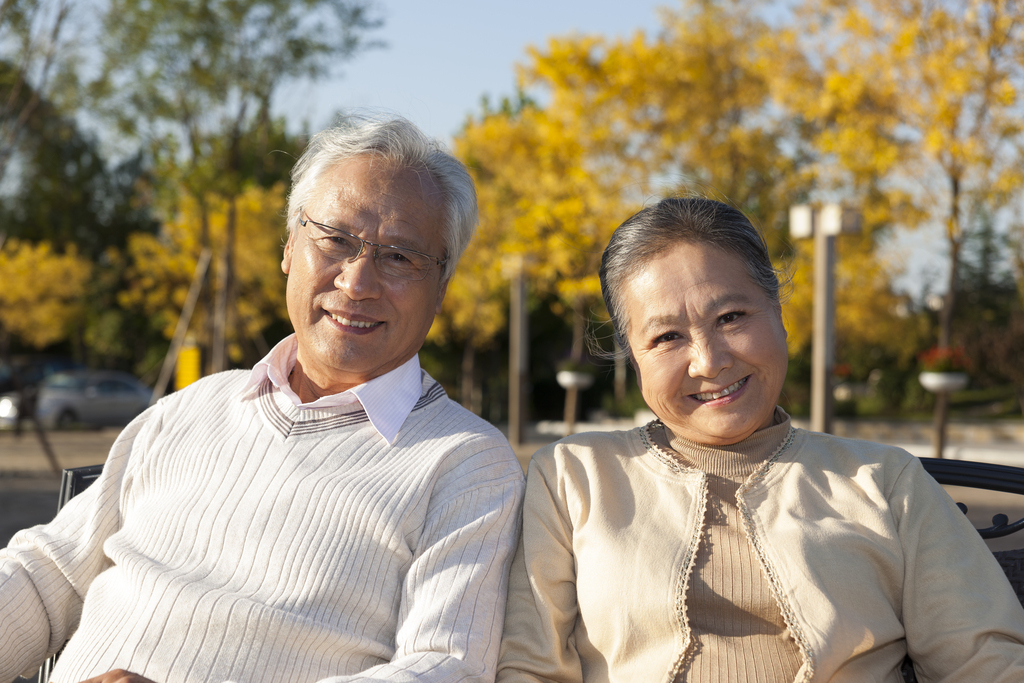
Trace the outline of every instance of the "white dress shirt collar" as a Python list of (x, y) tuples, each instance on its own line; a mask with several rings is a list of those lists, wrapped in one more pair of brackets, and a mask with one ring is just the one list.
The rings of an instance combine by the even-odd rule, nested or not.
[(288, 379), (297, 357), (297, 341), (293, 333), (281, 341), (260, 361), (252, 369), (244, 391), (253, 394), (266, 378), (299, 409), (318, 409), (349, 406), (358, 401), (375, 429), (389, 443), (393, 443), (401, 427), (421, 395), (422, 385), (421, 369), (416, 355), (397, 368), (346, 391), (321, 397), (309, 403), (303, 403), (291, 388)]

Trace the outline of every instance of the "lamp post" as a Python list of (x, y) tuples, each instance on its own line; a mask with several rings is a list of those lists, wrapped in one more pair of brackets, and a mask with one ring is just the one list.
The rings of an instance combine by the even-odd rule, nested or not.
[(528, 383), (528, 320), (526, 302), (526, 283), (524, 275), (524, 258), (520, 255), (507, 257), (503, 267), (511, 282), (509, 331), (510, 337), (509, 368), (509, 381), (508, 438), (511, 445), (517, 447), (524, 442), (525, 399)]
[(823, 433), (832, 433), (834, 413), (832, 382), (835, 352), (834, 323), (835, 313), (834, 292), (835, 236), (841, 233), (859, 232), (861, 223), (860, 212), (833, 203), (817, 208), (807, 204), (791, 206), (789, 216), (790, 237), (797, 239), (814, 238), (814, 271), (812, 356), (811, 429)]

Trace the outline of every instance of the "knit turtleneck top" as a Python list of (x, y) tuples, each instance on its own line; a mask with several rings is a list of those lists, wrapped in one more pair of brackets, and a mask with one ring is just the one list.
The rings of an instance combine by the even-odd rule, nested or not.
[(680, 673), (678, 681), (726, 683), (793, 681), (801, 664), (800, 655), (744, 530), (736, 495), (740, 485), (782, 446), (790, 430), (790, 417), (777, 407), (772, 425), (733, 445), (707, 447), (673, 434), (668, 428), (652, 434), (688, 467), (702, 471), (707, 475), (708, 493), (704, 532), (696, 554), (693, 573), (688, 589), (687, 610), (695, 641), (691, 657)]

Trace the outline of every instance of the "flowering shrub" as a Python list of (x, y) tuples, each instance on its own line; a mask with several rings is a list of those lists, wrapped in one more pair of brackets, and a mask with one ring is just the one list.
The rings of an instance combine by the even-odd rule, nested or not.
[(945, 348), (933, 347), (917, 356), (923, 370), (930, 372), (962, 372), (967, 370), (969, 365), (961, 347), (953, 347)]

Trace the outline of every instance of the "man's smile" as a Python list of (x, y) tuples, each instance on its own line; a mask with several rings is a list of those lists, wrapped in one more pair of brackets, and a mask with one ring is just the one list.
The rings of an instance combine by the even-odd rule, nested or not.
[(340, 315), (328, 312), (330, 317), (337, 322), (345, 326), (359, 328), (371, 328), (379, 326), (384, 323), (381, 321), (372, 322), (370, 321), (359, 321), (351, 320)]

